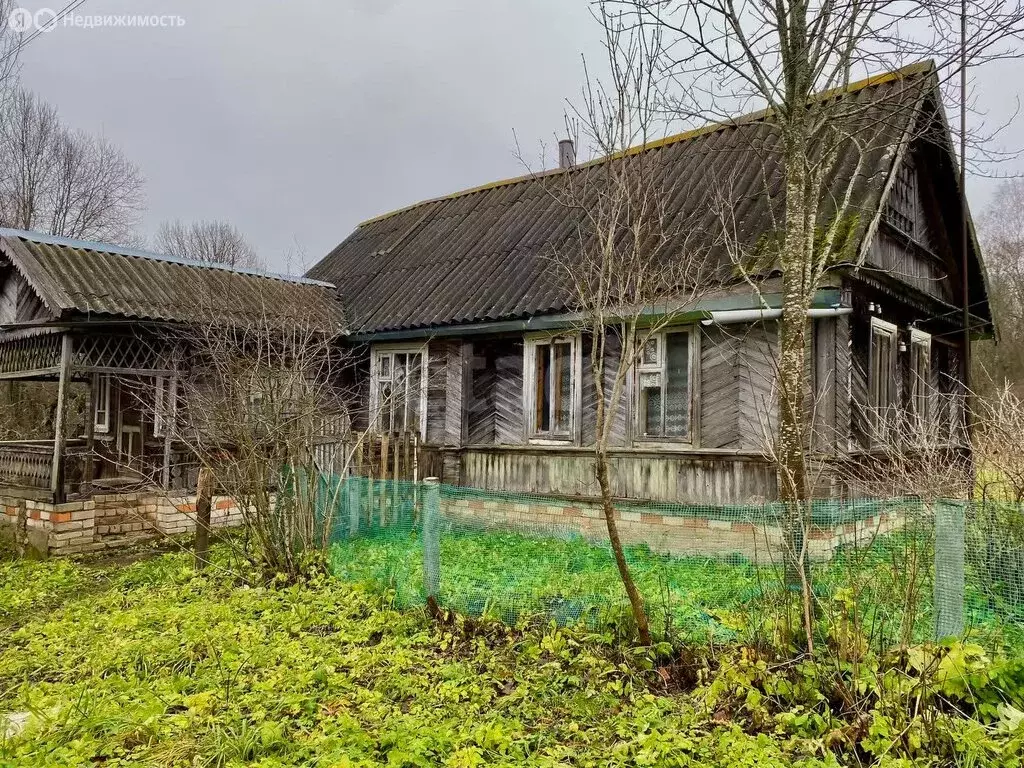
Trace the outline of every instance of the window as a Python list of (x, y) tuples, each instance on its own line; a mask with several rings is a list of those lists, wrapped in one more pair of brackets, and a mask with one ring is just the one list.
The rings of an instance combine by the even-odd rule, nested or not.
[(646, 341), (641, 353), (636, 375), (636, 432), (638, 437), (645, 439), (655, 439), (684, 440), (690, 438), (691, 406), (691, 339), (689, 331), (671, 331), (656, 335)]
[(880, 431), (884, 424), (887, 411), (894, 403), (896, 392), (896, 374), (897, 330), (896, 326), (876, 318), (871, 318), (871, 327), (869, 383), (870, 404), (873, 410), (876, 426)]
[(577, 337), (549, 337), (544, 339), (528, 340), (525, 350), (526, 411), (528, 415), (530, 435), (541, 438), (570, 439), (574, 436), (578, 341)]
[(170, 383), (166, 377), (158, 376), (155, 380), (153, 424), (153, 436), (164, 436), (168, 423), (173, 423), (176, 406), (176, 388)]
[(426, 353), (423, 347), (412, 349), (387, 349), (374, 351), (371, 385), (371, 408), (376, 417), (377, 428), (385, 432), (416, 432), (425, 437), (425, 420), (423, 416), (426, 404)]
[(931, 388), (931, 335), (916, 329), (911, 329), (910, 362), (910, 408), (919, 421), (925, 422), (930, 418)]
[(109, 374), (99, 374), (94, 379), (94, 432), (108, 433), (110, 429), (110, 394), (111, 382)]
[(917, 177), (914, 165), (907, 159), (902, 163), (897, 172), (885, 209), (885, 217), (889, 224), (912, 238), (917, 236), (916, 228), (918, 203)]

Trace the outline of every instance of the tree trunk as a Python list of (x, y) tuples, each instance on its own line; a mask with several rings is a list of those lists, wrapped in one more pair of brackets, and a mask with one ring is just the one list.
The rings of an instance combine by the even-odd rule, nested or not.
[(197, 571), (202, 571), (208, 563), (209, 541), (211, 518), (213, 483), (213, 469), (204, 465), (200, 470), (197, 486), (196, 509), (195, 565)]
[[(592, 370), (596, 393), (595, 422), (595, 474), (598, 481), (609, 540), (620, 576), (629, 600), (641, 645), (651, 646), (651, 638), (648, 619), (643, 599), (633, 579), (625, 557), (615, 518), (615, 512), (609, 474), (608, 441), (608, 404), (605, 398), (604, 378), (606, 343), (606, 328), (598, 327), (595, 332), (592, 347)], [(622, 377), (629, 374), (623, 371), (624, 361), (620, 360), (613, 389), (611, 408), (615, 409), (622, 390)], [(632, 335), (624, 344), (623, 350), (631, 350), (632, 346)]]
[(779, 382), (778, 469), (781, 497), (786, 506), (784, 525), (786, 541), (785, 575), (787, 587), (798, 589), (802, 583), (801, 573), (805, 568), (803, 553), (806, 529), (805, 509), (810, 495), (806, 459), (807, 444), (804, 399), (806, 384), (805, 366), (807, 323), (804, 303), (797, 291), (786, 290), (782, 317), (779, 324), (780, 345), (779, 360)]
[(640, 641), (643, 646), (652, 645), (648, 619), (643, 599), (636, 586), (625, 558), (615, 519), (615, 511), (609, 478), (607, 453), (600, 449), (596, 454), (596, 475), (600, 488), (602, 503), (609, 539), (619, 573), (630, 603)]
[(807, 164), (810, 148), (801, 127), (797, 124), (785, 144), (786, 192), (784, 244), (780, 259), (783, 276), (783, 304), (779, 327), (780, 344), (778, 365), (779, 413), (777, 460), (781, 498), (785, 505), (783, 525), (785, 556), (784, 573), (786, 588), (800, 593), (808, 652), (813, 652), (813, 613), (811, 577), (807, 564), (807, 535), (810, 525), (811, 497), (807, 456), (810, 444), (806, 404), (809, 391), (806, 352), (808, 328), (807, 312), (815, 292), (820, 271), (815, 252), (815, 225), (818, 202), (811, 193), (810, 174)]

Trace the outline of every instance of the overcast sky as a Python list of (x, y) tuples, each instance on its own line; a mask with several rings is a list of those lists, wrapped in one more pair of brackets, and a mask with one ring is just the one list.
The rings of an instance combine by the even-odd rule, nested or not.
[[(516, 136), (539, 167), (540, 141), (548, 143), (548, 166), (555, 162), (553, 142), (561, 127), (566, 98), (576, 98), (582, 82), (581, 52), (594, 59), (600, 56), (600, 30), (589, 16), (587, 0), (368, 0), (261, 2), (234, 0), (87, 0), (77, 14), (178, 14), (185, 26), (164, 28), (81, 28), (60, 26), (32, 42), (22, 54), (23, 83), (56, 106), (68, 125), (107, 136), (139, 165), (147, 181), (146, 235), (164, 219), (222, 219), (238, 225), (273, 269), (296, 272), (318, 260), (364, 219), (422, 199), (525, 172), (516, 155)], [(1020, 64), (1005, 64), (982, 73), (975, 87), (979, 105), (993, 125), (1012, 115), (1024, 84)], [(995, 182), (975, 177), (968, 186), (974, 211), (988, 203)], [(1000, 139), (1008, 148), (1024, 146), (1024, 121), (1018, 120)], [(66, 4), (23, 2), (29, 10)], [(303, 252), (306, 264), (294, 261)]]

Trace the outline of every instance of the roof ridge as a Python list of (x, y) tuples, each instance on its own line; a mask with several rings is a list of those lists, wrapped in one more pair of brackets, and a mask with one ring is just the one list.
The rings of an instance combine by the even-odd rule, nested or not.
[(54, 245), (59, 245), (134, 258), (140, 258), (177, 264), (185, 266), (217, 270), (298, 284), (318, 285), (329, 288), (337, 287), (332, 283), (302, 276), (288, 275), (254, 268), (233, 266), (214, 262), (192, 260), (168, 254), (163, 254), (142, 249), (92, 241), (82, 240), (32, 231), (0, 227), (0, 237), (14, 237), (32, 242)]
[[(589, 167), (608, 161), (690, 140), (728, 128), (760, 121), (769, 116), (773, 111), (771, 106), (763, 109), (726, 120), (715, 122), (633, 146), (607, 156), (600, 157), (566, 168), (554, 168), (493, 181), (413, 203), (369, 218), (360, 222), (358, 228), (428, 204), (459, 198), (491, 189), (512, 185)], [(926, 59), (891, 71), (869, 76), (844, 86), (833, 88), (814, 95), (814, 100), (825, 100), (839, 95), (856, 93), (867, 88), (929, 72), (935, 69), (934, 60)]]

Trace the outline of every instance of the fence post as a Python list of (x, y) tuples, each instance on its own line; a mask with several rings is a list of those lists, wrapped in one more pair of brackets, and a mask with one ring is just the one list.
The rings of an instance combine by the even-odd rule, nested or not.
[(436, 477), (425, 478), (424, 511), (422, 524), (424, 589), (428, 600), (432, 598), (436, 602), (438, 596), (440, 580), (440, 480)]
[(938, 501), (935, 506), (934, 595), (935, 640), (940, 640), (947, 637), (962, 635), (964, 628), (965, 553), (965, 506), (971, 502)]
[(362, 488), (363, 478), (353, 475), (349, 475), (346, 479), (346, 504), (349, 514), (349, 538), (354, 539), (359, 536), (360, 522), (361, 518)]

